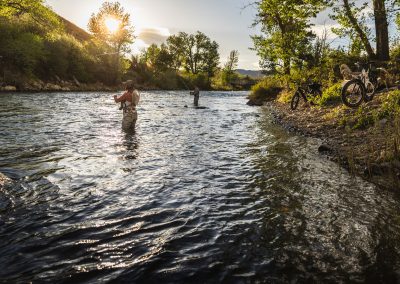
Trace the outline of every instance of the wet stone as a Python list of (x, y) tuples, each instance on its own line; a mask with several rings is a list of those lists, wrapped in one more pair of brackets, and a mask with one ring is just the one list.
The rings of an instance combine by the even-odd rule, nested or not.
[(332, 148), (325, 144), (323, 144), (319, 146), (318, 151), (320, 153), (331, 153), (333, 151)]

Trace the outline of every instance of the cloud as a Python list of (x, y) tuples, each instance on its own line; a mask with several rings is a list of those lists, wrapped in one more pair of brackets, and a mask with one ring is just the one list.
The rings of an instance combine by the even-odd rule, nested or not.
[(146, 27), (148, 28), (143, 28), (138, 31), (138, 39), (142, 40), (145, 43), (149, 45), (154, 43), (155, 44), (160, 44), (164, 42), (171, 34), (169, 30), (170, 29), (159, 27)]
[(324, 24), (320, 25), (316, 25), (312, 26), (312, 30), (316, 35), (320, 37), (324, 35), (325, 32), (328, 40), (332, 40), (337, 38), (337, 34), (336, 36), (332, 31), (332, 28), (337, 28), (341, 26), (338, 24)]
[(149, 44), (147, 44), (141, 39), (136, 39), (134, 43), (131, 46), (131, 50), (132, 54), (140, 54), (142, 50), (143, 50), (149, 47)]

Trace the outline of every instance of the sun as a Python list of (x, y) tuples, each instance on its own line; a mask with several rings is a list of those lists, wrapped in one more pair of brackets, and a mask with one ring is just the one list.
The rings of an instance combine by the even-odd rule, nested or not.
[(121, 22), (115, 18), (109, 17), (104, 20), (104, 22), (106, 27), (110, 33), (116, 33), (120, 27)]

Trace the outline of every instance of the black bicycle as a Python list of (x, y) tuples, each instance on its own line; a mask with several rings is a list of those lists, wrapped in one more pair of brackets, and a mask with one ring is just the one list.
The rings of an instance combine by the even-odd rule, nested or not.
[(342, 101), (346, 106), (354, 108), (359, 106), (363, 100), (367, 102), (372, 100), (374, 96), (379, 83), (378, 74), (378, 69), (374, 67), (373, 62), (369, 62), (365, 65), (358, 63), (356, 65), (362, 72), (353, 72), (351, 75), (353, 78), (345, 83), (342, 88), (341, 93), (341, 97)]
[(300, 101), (301, 96), (306, 104), (311, 98), (321, 97), (322, 93), (321, 89), (322, 85), (318, 83), (314, 82), (311, 83), (304, 86), (299, 86), (293, 96), (291, 100), (291, 109), (294, 110), (297, 108)]

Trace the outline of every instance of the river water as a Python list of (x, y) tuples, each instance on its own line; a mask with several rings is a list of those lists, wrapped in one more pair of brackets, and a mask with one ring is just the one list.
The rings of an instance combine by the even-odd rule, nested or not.
[(245, 93), (202, 92), (200, 102), (206, 109), (190, 108), (192, 98), (183, 92), (143, 92), (136, 133), (124, 134), (120, 126), (121, 114), (110, 93), (0, 94), (0, 171), (15, 180), (16, 185), (0, 193), (0, 282), (96, 283), (100, 282), (209, 283), (223, 282), (227, 283), (368, 282), (394, 282), (400, 280), (400, 202), (396, 195), (350, 175), (336, 165), (317, 153), (319, 141), (294, 135), (273, 124), (269, 110), (245, 106)]

